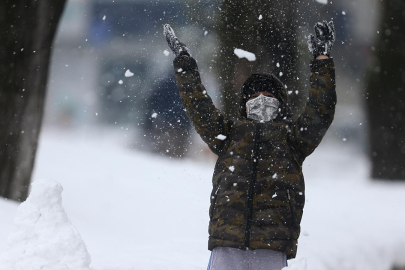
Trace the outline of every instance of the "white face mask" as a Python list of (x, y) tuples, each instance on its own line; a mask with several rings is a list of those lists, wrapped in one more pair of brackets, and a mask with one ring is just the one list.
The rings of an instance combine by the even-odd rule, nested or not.
[(272, 120), (276, 118), (278, 114), (279, 102), (276, 98), (264, 96), (262, 94), (257, 97), (251, 100), (246, 103), (247, 113), (247, 118), (255, 120), (261, 122), (266, 122)]

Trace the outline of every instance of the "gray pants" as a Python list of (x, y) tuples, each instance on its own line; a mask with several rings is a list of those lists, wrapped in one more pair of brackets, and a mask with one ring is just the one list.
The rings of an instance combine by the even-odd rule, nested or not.
[(234, 248), (224, 247), (218, 247), (213, 249), (207, 270), (280, 270), (287, 265), (287, 261), (286, 254), (281, 252), (266, 249), (250, 250), (242, 250)]

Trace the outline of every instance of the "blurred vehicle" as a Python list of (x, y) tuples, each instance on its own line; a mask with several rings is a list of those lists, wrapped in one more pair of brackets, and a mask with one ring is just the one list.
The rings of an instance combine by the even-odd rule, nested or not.
[(187, 147), (190, 143), (191, 131), (191, 123), (186, 114), (176, 85), (172, 71), (169, 76), (161, 79), (155, 84), (147, 101), (147, 109), (146, 118), (143, 122), (142, 126), (149, 147), (153, 152), (174, 157), (185, 157), (187, 154)]

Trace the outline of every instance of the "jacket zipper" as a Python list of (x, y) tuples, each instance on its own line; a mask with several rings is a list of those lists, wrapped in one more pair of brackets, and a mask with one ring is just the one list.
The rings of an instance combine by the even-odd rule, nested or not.
[(249, 184), (248, 196), (247, 211), (247, 217), (245, 235), (245, 247), (248, 248), (250, 247), (250, 237), (251, 231), (250, 233), (251, 228), (253, 211), (253, 204), (254, 186), (256, 181), (257, 173), (258, 153), (258, 149), (260, 137), (260, 131), (261, 127), (260, 124), (256, 124), (255, 133), (254, 145), (253, 152), (253, 161), (252, 176), (251, 180)]

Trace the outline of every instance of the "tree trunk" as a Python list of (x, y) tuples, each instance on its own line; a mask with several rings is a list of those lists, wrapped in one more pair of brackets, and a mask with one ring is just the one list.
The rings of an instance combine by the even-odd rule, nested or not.
[(401, 0), (381, 1), (382, 19), (381, 26), (375, 48), (375, 61), (368, 74), (367, 95), (367, 108), (369, 128), (369, 141), (370, 155), (372, 163), (372, 178), (392, 180), (405, 180), (405, 70), (405, 2)]
[[(222, 93), (222, 102), (225, 107), (225, 113), (232, 116), (236, 115), (239, 107), (240, 88), (245, 80), (253, 73), (273, 73), (277, 76), (288, 86), (288, 90), (294, 91), (298, 89), (297, 85), (296, 76), (298, 59), (297, 38), (296, 30), (297, 26), (296, 17), (297, 1), (284, 1), (282, 5), (277, 1), (262, 0), (258, 1), (247, 0), (239, 1), (224, 0), (220, 8), (220, 14), (217, 26), (217, 31), (220, 41), (219, 59), (217, 64)], [(245, 59), (239, 59), (234, 53), (234, 48), (239, 48), (256, 54), (256, 61), (250, 62)]]
[(1, 0), (0, 5), (0, 146), (0, 196), (10, 199), (20, 201), (25, 200), (27, 196), (36, 153), (39, 133), (41, 126), (52, 44), (59, 20), (63, 11), (65, 0), (31, 0), (21, 1)]

